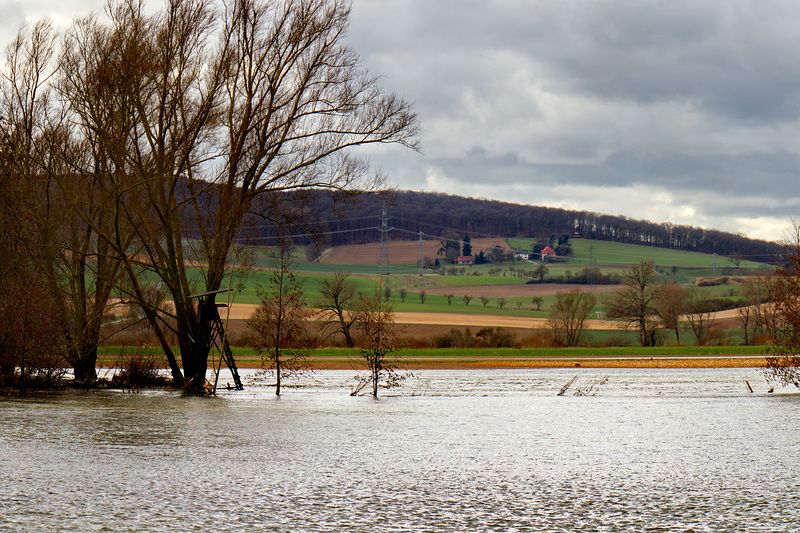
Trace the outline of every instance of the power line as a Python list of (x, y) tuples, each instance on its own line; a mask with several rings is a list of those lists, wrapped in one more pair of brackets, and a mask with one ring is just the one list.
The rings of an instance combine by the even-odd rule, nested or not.
[(382, 207), (381, 224), (381, 248), (378, 266), (378, 274), (383, 274), (387, 275), (391, 274), (388, 253), (388, 233), (390, 230), (388, 227), (388, 220), (385, 200)]
[[(373, 214), (368, 216), (352, 217), (340, 219), (316, 221), (312, 222), (304, 222), (304, 225), (321, 225), (326, 224), (326, 225), (359, 220), (372, 219), (376, 218)], [(242, 226), (241, 229), (259, 229), (282, 228), (286, 225), (276, 224), (271, 224), (269, 225), (262, 225)]]
[[(302, 234), (281, 235), (257, 237), (239, 237), (243, 240), (251, 241), (272, 240), (279, 238), (302, 238), (309, 237), (310, 234), (304, 233)], [(313, 235), (329, 235), (360, 232), (372, 230), (381, 230), (381, 228), (377, 226), (361, 228), (343, 230), (337, 230), (325, 232), (314, 232)]]

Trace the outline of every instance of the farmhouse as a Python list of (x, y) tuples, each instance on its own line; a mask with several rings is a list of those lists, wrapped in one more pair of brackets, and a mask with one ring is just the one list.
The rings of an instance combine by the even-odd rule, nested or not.
[(470, 265), (474, 264), (474, 257), (472, 256), (459, 256), (456, 260), (456, 264), (461, 265)]
[(541, 251), (541, 255), (542, 261), (555, 261), (557, 255), (555, 251), (552, 247), (548, 245)]
[(532, 255), (528, 252), (524, 252), (516, 251), (514, 253), (514, 260), (526, 261), (530, 260), (530, 255)]

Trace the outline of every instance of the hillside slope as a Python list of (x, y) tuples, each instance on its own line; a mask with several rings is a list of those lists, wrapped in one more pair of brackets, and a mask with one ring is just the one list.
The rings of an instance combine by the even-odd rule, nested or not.
[[(589, 212), (461, 197), (454, 195), (409, 191), (393, 191), (378, 197), (363, 195), (352, 201), (335, 201), (336, 196), (327, 191), (317, 191), (286, 203), (295, 211), (313, 215), (318, 224), (314, 224), (314, 229), (325, 234), (326, 244), (334, 246), (380, 241), (381, 211), (385, 200), (387, 205), (389, 233), (390, 240), (417, 240), (421, 230), (427, 240), (438, 240), (445, 236), (469, 234), (472, 238), (539, 238), (578, 232), (585, 238), (699, 252), (724, 256), (741, 255), (758, 262), (772, 262), (781, 249), (776, 243), (748, 238), (742, 235), (689, 226), (630, 219), (626, 217)], [(270, 234), (265, 230), (257, 237), (262, 240)]]

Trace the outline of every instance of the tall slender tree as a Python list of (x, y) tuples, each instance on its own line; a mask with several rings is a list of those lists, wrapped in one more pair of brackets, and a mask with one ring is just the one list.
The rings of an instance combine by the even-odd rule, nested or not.
[[(9, 169), (19, 181), (27, 183), (26, 194), (35, 213), (31, 230), (37, 234), (41, 270), (47, 280), (49, 296), (57, 305), (58, 310), (52, 319), (59, 321), (63, 337), (64, 354), (78, 380), (93, 381), (96, 377), (97, 348), (100, 341), (103, 316), (110, 311), (112, 291), (120, 275), (119, 256), (107, 240), (100, 238), (100, 231), (108, 233), (113, 230), (113, 207), (107, 203), (105, 172), (113, 163), (102, 143), (91, 142), (94, 132), (84, 130), (72, 120), (60, 94), (65, 74), (64, 63), (56, 60), (56, 36), (50, 23), (45, 20), (23, 29), (8, 48), (0, 96), (0, 115), (4, 116), (3, 139), (8, 155)], [(95, 92), (83, 94), (85, 104), (99, 112), (108, 109), (108, 103)], [(122, 243), (130, 245), (131, 232), (125, 231), (126, 225), (122, 223), (115, 228)], [(88, 177), (94, 171), (96, 179)]]
[(265, 356), (265, 370), (273, 373), (276, 379), (275, 394), (280, 396), (282, 380), (307, 369), (307, 350), (310, 346), (310, 340), (307, 336), (305, 322), (311, 311), (307, 309), (301, 283), (294, 271), (289, 247), (283, 244), (273, 259), (267, 285), (258, 288), (260, 303), (253, 315), (247, 322), (254, 334), (255, 348)]
[(359, 348), (369, 370), (369, 378), (361, 383), (370, 383), (373, 397), (377, 399), (379, 385), (383, 381), (386, 387), (390, 388), (399, 384), (405, 377), (396, 373), (396, 366), (388, 360), (388, 356), (398, 348), (399, 335), (394, 322), (394, 315), (392, 306), (383, 293), (382, 281), (373, 292), (361, 296), (359, 302)]

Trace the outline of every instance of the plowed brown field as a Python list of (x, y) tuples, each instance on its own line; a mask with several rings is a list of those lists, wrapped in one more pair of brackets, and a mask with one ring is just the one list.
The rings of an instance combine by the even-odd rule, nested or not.
[[(379, 260), (381, 247), (380, 243), (370, 243), (364, 244), (339, 246), (326, 250), (320, 258), (320, 263), (337, 264), (377, 264)], [(419, 241), (390, 241), (388, 247), (389, 263), (406, 264), (417, 264), (419, 257)], [(507, 250), (508, 246), (503, 239), (475, 239), (472, 243), (472, 249), (476, 251), (500, 246)], [(436, 259), (440, 241), (426, 240), (423, 243), (423, 255)]]

